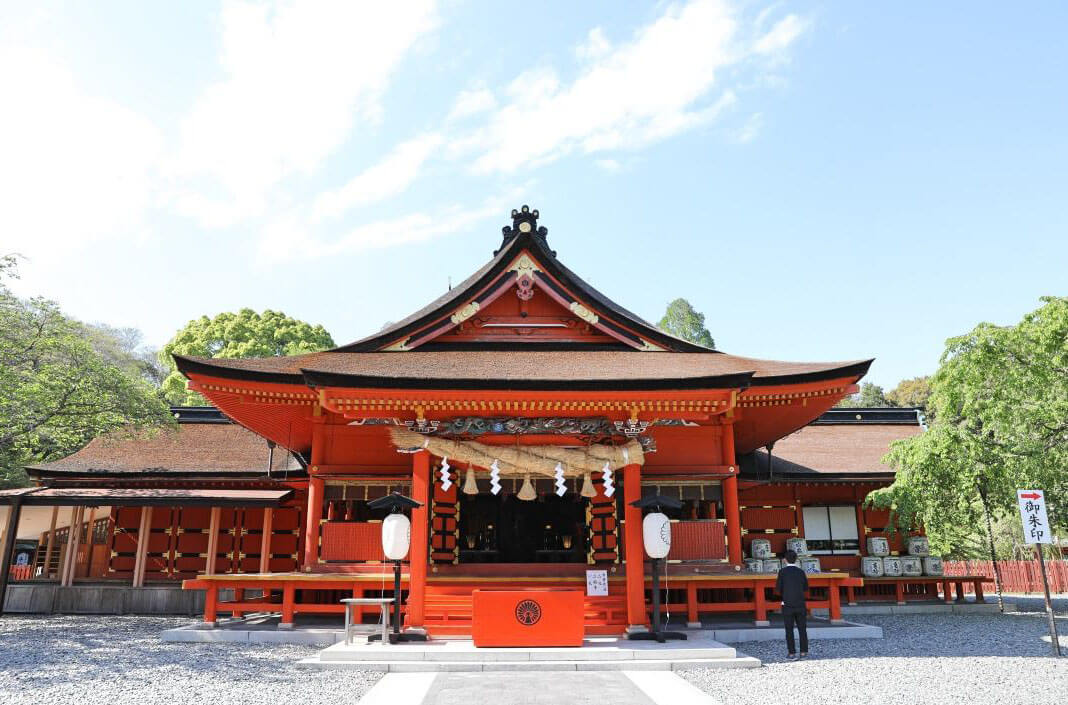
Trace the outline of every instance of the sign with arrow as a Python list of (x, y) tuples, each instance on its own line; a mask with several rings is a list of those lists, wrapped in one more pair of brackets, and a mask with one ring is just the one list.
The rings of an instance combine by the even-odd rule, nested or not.
[(1045, 603), (1051, 639), (1052, 652), (1055, 657), (1060, 655), (1059, 639), (1048, 585), (1048, 579), (1040, 544), (1051, 544), (1053, 540), (1048, 521), (1046, 505), (1043, 490), (1017, 490), (1018, 501), (1023, 527), (1025, 542), (1034, 545), (1041, 572), (1045, 596)]
[(1017, 495), (1022, 522), (1025, 542), (1029, 544), (1049, 544), (1054, 541), (1049, 526), (1043, 490), (1018, 490)]

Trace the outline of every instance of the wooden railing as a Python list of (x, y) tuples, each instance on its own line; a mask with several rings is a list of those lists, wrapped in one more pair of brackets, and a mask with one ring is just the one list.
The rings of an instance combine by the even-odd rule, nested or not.
[[(1040, 568), (1037, 560), (1028, 561), (1003, 560), (998, 563), (1003, 592), (1041, 593), (1043, 589)], [(994, 574), (992, 561), (971, 560), (969, 561), (944, 561), (944, 570), (946, 575), (984, 575), (992, 578)], [(1051, 592), (1068, 592), (1068, 560), (1046, 560), (1046, 569)], [(966, 591), (971, 592), (971, 586), (965, 585)]]
[(671, 522), (671, 548), (667, 558), (671, 560), (719, 560), (727, 558), (724, 524), (717, 520), (689, 520)]

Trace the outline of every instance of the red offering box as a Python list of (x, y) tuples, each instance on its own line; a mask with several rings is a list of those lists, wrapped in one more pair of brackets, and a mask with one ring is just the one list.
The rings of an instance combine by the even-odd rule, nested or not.
[(584, 591), (569, 589), (528, 589), (524, 590), (473, 590), (473, 613), (472, 636), (475, 647), (510, 647), (545, 646), (578, 647), (582, 645), (584, 632)]

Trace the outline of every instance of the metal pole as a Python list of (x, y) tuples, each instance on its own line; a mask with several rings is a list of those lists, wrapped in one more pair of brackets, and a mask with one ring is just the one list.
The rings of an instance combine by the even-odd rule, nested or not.
[(660, 606), (659, 564), (660, 559), (652, 559), (653, 577), (652, 583), (653, 591), (653, 631), (660, 643), (664, 643), (664, 638), (661, 633)]
[(1035, 551), (1037, 552), (1043, 584), (1045, 599), (1045, 604), (1049, 625), (1051, 640), (1052, 652), (1054, 657), (1061, 656), (1060, 651), (1059, 638), (1057, 632), (1055, 618), (1051, 600), (1046, 569), (1041, 548), (1042, 544), (1035, 543)]
[(396, 560), (394, 566), (394, 615), (393, 634), (398, 637), (400, 633), (401, 607), (401, 560)]

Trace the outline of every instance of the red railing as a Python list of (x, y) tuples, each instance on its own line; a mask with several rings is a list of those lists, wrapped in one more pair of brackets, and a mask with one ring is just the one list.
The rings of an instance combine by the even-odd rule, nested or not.
[(725, 539), (724, 524), (716, 520), (673, 521), (671, 525), (672, 539), (670, 551), (667, 557), (670, 560), (697, 560), (708, 559), (715, 560), (727, 558)]
[[(1034, 593), (1041, 593), (1043, 589), (1040, 568), (1037, 560), (1027, 561), (1003, 560), (998, 561), (998, 565), (1003, 592)], [(944, 570), (946, 575), (984, 575), (992, 578), (994, 574), (992, 561), (970, 560), (968, 561), (944, 561)], [(1068, 560), (1046, 560), (1046, 570), (1051, 592), (1068, 592)], [(964, 586), (967, 592), (972, 592), (972, 586), (968, 584)]]
[(9, 574), (12, 581), (28, 580), (33, 577), (34, 566), (26, 564), (27, 565), (11, 565)]

